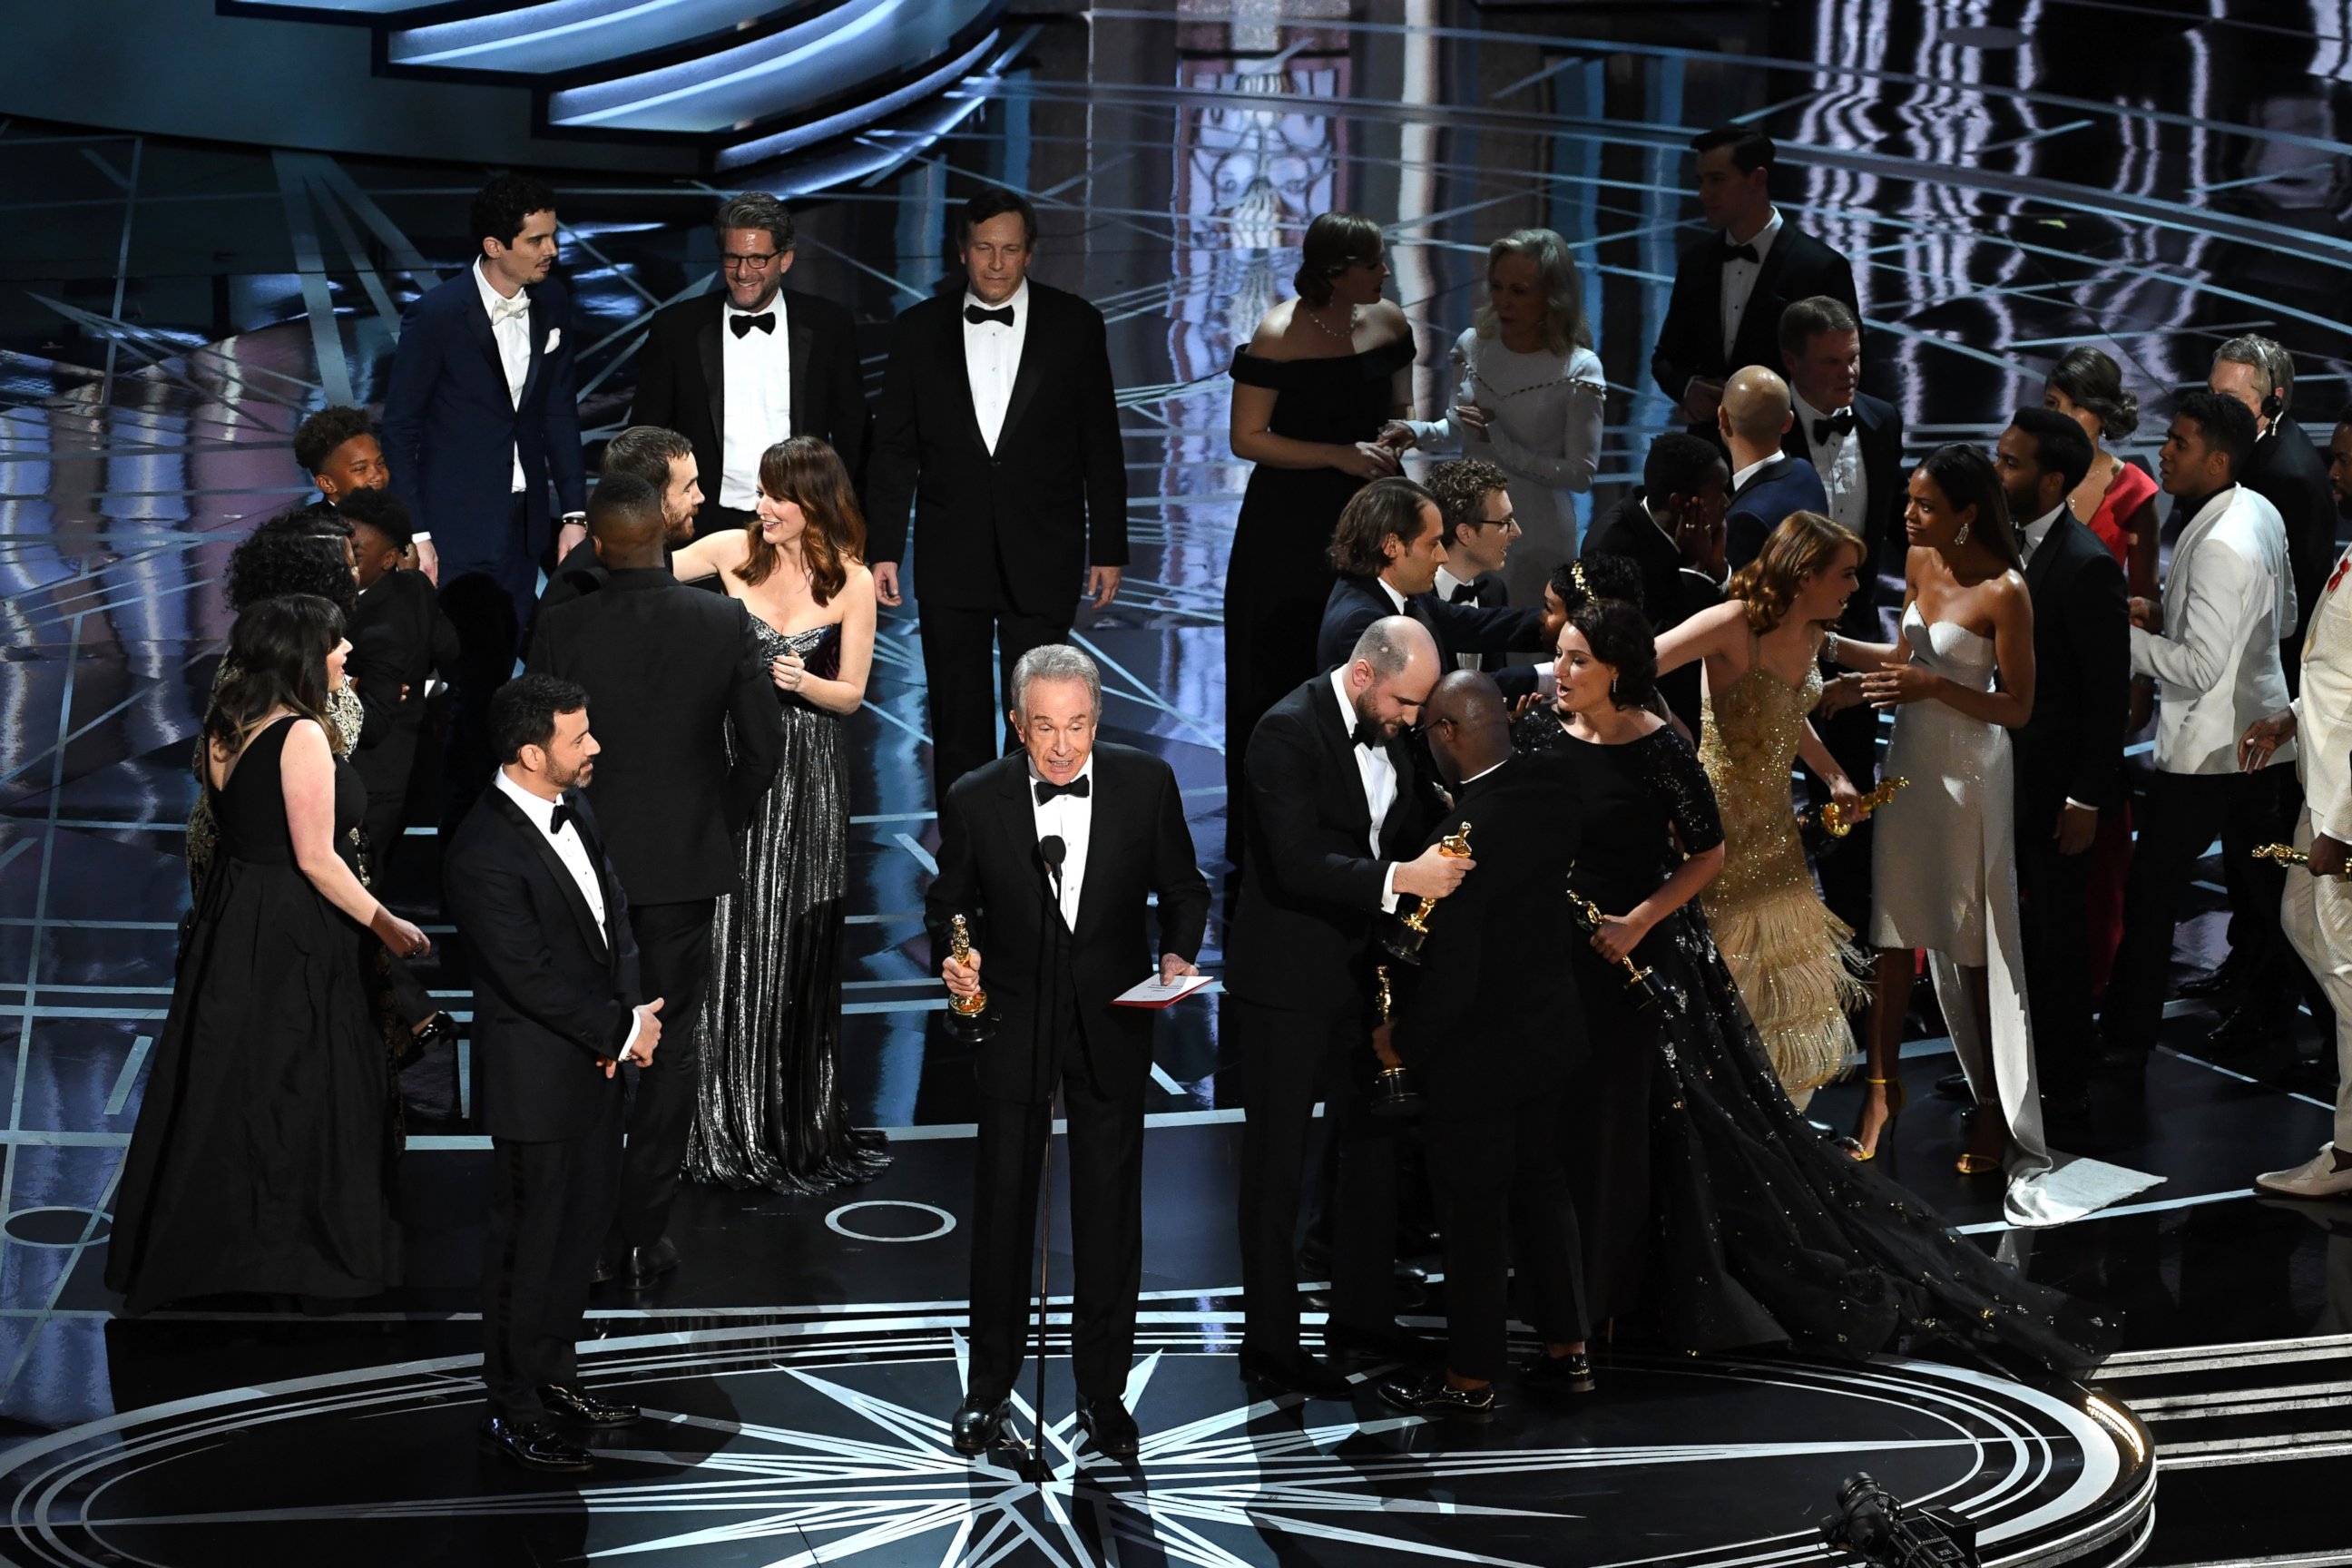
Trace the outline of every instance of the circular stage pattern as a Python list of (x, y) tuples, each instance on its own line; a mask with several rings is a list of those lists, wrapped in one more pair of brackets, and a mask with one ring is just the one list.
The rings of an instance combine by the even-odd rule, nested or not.
[(1145, 1436), (1139, 1465), (1127, 1469), (1093, 1454), (1069, 1418), (1066, 1359), (1050, 1364), (1049, 1483), (1022, 1481), (1005, 1457), (969, 1463), (950, 1448), (946, 1420), (962, 1384), (959, 1318), (902, 1318), (722, 1329), (603, 1341), (582, 1361), (584, 1382), (646, 1407), (644, 1424), (597, 1438), (603, 1463), (576, 1486), (546, 1483), (481, 1458), (472, 1433), (483, 1409), (475, 1358), (403, 1363), (190, 1398), (60, 1432), (8, 1456), (12, 1556), (39, 1563), (183, 1565), (325, 1559), (342, 1568), (425, 1562), (550, 1562), (624, 1554), (650, 1564), (1207, 1564), (1471, 1563), (1722, 1568), (1825, 1560), (1815, 1528), (1844, 1476), (1866, 1468), (1908, 1502), (1955, 1509), (1979, 1522), (1986, 1563), (2127, 1562), (2146, 1536), (2155, 1480), (2144, 1431), (2126, 1415), (1943, 1364), (1883, 1358), (1857, 1366), (1789, 1359), (1614, 1357), (1602, 1363), (1601, 1394), (1558, 1406), (1517, 1393), (1487, 1428), (1436, 1426), (1390, 1410), (1365, 1386), (1352, 1413), (1339, 1403), (1249, 1402), (1218, 1321), (1165, 1312), (1148, 1323), (1128, 1392)]

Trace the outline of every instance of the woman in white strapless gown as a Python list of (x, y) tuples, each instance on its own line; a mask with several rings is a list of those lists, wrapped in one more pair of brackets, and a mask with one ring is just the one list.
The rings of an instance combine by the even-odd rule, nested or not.
[(2008, 1173), (2005, 1211), (2012, 1225), (2046, 1225), (2072, 1219), (2153, 1183), (2154, 1179), (2095, 1162), (2055, 1160), (2044, 1141), (2026, 1003), (2014, 861), (2012, 755), (2009, 732), (2031, 717), (2035, 679), (2031, 603), (1997, 470), (1979, 450), (1954, 443), (1934, 452), (1911, 475), (1905, 524), (1910, 546), (1901, 643), (1886, 646), (1834, 638), (1831, 657), (1859, 670), (1863, 697), (1898, 712), (1882, 776), (1907, 778), (1910, 785), (1875, 814), (1870, 942), (1878, 948), (1876, 996), (1859, 1141), (1874, 1150), (1887, 1115), (1916, 950), (1927, 950), (1939, 1003), (1979, 1108), (1961, 1173)]

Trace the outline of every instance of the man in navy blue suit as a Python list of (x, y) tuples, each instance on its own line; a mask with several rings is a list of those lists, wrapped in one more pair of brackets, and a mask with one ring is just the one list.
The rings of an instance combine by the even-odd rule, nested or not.
[(576, 406), (568, 294), (551, 276), (558, 255), (553, 192), (535, 179), (503, 174), (473, 198), (470, 226), (480, 253), (464, 272), (428, 291), (406, 312), (386, 392), (383, 432), (392, 489), (407, 502), (421, 526), (415, 536), (421, 565), (439, 584), (441, 608), (457, 630), (462, 656), (453, 675), (448, 762), (449, 821), (456, 821), (488, 782), (492, 765), (488, 713), (490, 697), (511, 675), (551, 535), (551, 488), (570, 528), (584, 516), (585, 478)]

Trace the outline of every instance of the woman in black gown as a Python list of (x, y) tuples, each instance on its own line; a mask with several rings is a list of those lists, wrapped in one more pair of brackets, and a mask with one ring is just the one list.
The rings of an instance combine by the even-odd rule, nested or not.
[[(1596, 1310), (1624, 1310), (1637, 1295), (1646, 1323), (1668, 1346), (1695, 1353), (1779, 1342), (1854, 1356), (1945, 1337), (2076, 1376), (2095, 1367), (2115, 1342), (2113, 1330), (2063, 1294), (2029, 1283), (1953, 1230), (1929, 1206), (1869, 1166), (1856, 1163), (1800, 1116), (1780, 1087), (1694, 897), (1720, 863), (1721, 827), (1712, 791), (1688, 743), (1667, 727), (1568, 716), (1587, 730), (1648, 731), (1613, 746), (1583, 742), (1552, 711), (1524, 714), (1516, 737), (1524, 750), (1569, 751), (1582, 767), (1583, 856), (1576, 880), (1610, 920), (1576, 960), (1593, 1049), (1592, 1109), (1563, 1136), (1594, 1141), (1579, 1192), (1579, 1216), (1601, 1274), (1589, 1277)], [(1598, 681), (1622, 704), (1644, 700), (1655, 674), (1649, 628), (1625, 605), (1589, 600), (1571, 605), (1559, 648), (1563, 668), (1587, 661), (1566, 689), (1571, 708), (1589, 707), (1583, 681)], [(1605, 959), (1625, 952), (1673, 996), (1654, 1013), (1629, 1006), (1624, 973)], [(1640, 1091), (1628, 1086), (1637, 1055), (1648, 1060), (1646, 1121), (1632, 1110)]]
[(425, 937), (368, 894), (341, 853), (365, 806), (364, 785), (328, 741), (327, 695), (349, 650), (334, 605), (298, 595), (258, 602), (239, 616), (231, 638), (232, 676), (220, 687), (207, 727), (209, 791), (219, 842), (181, 951), (174, 988), (120, 1182), (105, 1279), (135, 1314), (163, 1301), (236, 1290), (334, 1300), (373, 1296), (401, 1277), (401, 1233), (392, 1213), (385, 1063), (361, 963), (364, 931), (403, 957), (428, 952)]
[(1248, 345), (1234, 353), (1230, 431), (1233, 454), (1254, 464), (1237, 521), (1225, 580), (1225, 750), (1228, 784), (1228, 859), (1239, 866), (1242, 842), (1240, 810), (1246, 794), (1242, 761), (1249, 735), (1264, 711), (1318, 670), (1314, 646), (1334, 575), (1327, 552), (1339, 512), (1365, 482), (1400, 472), (1397, 452), (1377, 439), (1385, 424), (1411, 415), (1413, 340), (1402, 310), (1380, 296), (1388, 275), (1379, 226), (1354, 214), (1328, 213), (1309, 224), (1295, 283), (1298, 296), (1268, 309)]

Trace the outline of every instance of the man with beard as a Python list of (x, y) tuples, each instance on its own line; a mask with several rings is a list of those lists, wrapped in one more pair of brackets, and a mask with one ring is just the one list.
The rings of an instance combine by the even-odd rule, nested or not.
[[(672, 552), (694, 538), (697, 516), (703, 500), (698, 464), (691, 443), (680, 433), (654, 425), (634, 425), (615, 435), (606, 447), (600, 470), (604, 478), (628, 474), (654, 487), (659, 496), (665, 525), (660, 562), (666, 569)], [(561, 562), (541, 595), (541, 611), (595, 591), (604, 585), (609, 572), (590, 539), (584, 538)]]

